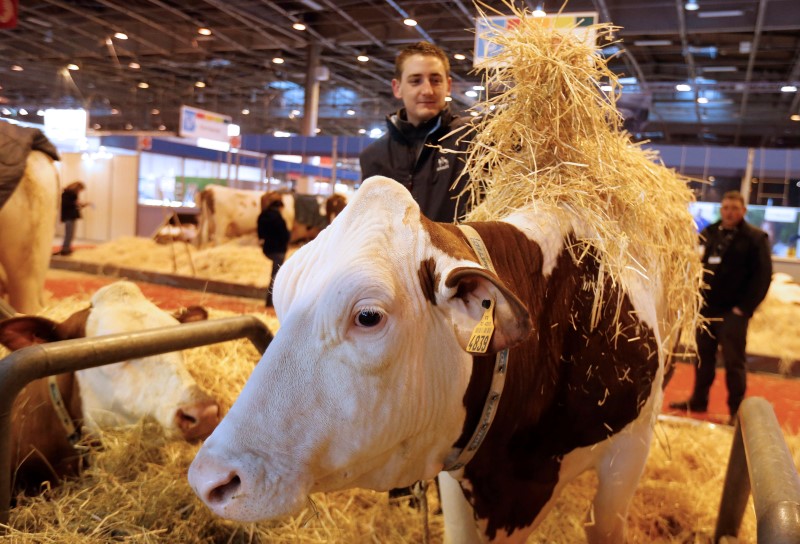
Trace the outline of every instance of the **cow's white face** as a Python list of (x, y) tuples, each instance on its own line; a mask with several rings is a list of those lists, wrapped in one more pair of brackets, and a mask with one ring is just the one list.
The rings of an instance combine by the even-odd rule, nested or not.
[[(154, 417), (170, 434), (194, 438), (204, 437), (213, 429), (219, 418), (219, 406), (201, 391), (187, 370), (181, 352), (173, 352), (155, 356), (77, 371), (85, 420), (90, 426), (107, 427), (134, 423), (146, 416)], [(86, 334), (89, 337), (179, 325), (179, 321), (147, 300), (135, 284), (127, 282), (117, 282), (98, 290), (92, 298), (92, 308), (86, 321)]]
[[(475, 269), (475, 262), (454, 257), (431, 244), (429, 223), (421, 218), (419, 208), (402, 185), (385, 178), (370, 178), (331, 226), (287, 261), (276, 279), (274, 302), (282, 326), (230, 412), (208, 440), (189, 470), (190, 483), (218, 515), (245, 521), (277, 517), (300, 510), (310, 492), (357, 487), (385, 490), (435, 476), (462, 430), (465, 413), (463, 398), (470, 376), (472, 358), (462, 348), (481, 314), (480, 299), (490, 296), (498, 301), (498, 320), (508, 315), (506, 299), (488, 280), (471, 277), (468, 290), (459, 283), (445, 287), (452, 270)], [(424, 271), (436, 270), (426, 281)], [(503, 326), (495, 336), (503, 341)]]

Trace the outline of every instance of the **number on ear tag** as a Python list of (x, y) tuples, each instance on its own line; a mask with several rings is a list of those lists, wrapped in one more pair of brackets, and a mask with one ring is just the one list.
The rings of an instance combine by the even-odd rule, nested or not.
[(486, 353), (488, 349), (494, 329), (493, 315), (495, 305), (494, 300), (484, 300), (482, 305), (485, 309), (481, 319), (474, 329), (469, 340), (466, 350), (471, 353)]

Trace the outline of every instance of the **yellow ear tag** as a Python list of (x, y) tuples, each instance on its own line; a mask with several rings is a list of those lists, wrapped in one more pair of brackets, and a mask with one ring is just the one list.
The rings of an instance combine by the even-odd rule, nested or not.
[(486, 353), (488, 349), (494, 329), (493, 315), (495, 304), (494, 300), (485, 300), (481, 303), (485, 310), (479, 322), (474, 329), (469, 340), (466, 350), (471, 353)]

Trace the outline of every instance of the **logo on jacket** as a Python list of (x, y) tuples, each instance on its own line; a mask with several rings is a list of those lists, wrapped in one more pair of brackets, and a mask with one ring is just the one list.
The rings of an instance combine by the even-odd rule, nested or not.
[(441, 172), (441, 171), (449, 169), (450, 166), (447, 158), (443, 156), (439, 156), (437, 162), (436, 172)]

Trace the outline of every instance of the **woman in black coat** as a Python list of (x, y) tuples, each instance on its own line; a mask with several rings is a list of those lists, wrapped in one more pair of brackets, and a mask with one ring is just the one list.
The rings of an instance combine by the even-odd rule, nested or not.
[(277, 193), (266, 193), (261, 200), (261, 206), (262, 210), (257, 221), (257, 230), (259, 239), (263, 242), (262, 249), (265, 256), (272, 261), (271, 277), (266, 298), (266, 307), (272, 307), (272, 289), (277, 272), (284, 262), (290, 237), (290, 233), (280, 212), (284, 204)]

